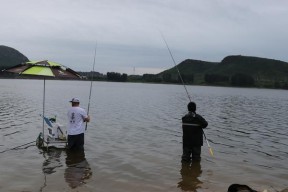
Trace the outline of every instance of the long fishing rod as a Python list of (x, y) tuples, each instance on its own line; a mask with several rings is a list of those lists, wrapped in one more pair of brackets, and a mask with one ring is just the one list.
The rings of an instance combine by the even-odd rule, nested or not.
[[(165, 38), (163, 34), (160, 32), (161, 35), (163, 40), (165, 43), (170, 55), (172, 59), (176, 69), (181, 80), (182, 84), (184, 87), (187, 95), (190, 102), (192, 101), (187, 89), (182, 77), (180, 72), (177, 66), (174, 58), (171, 51)], [(209, 149), (211, 156), (213, 156), (213, 151), (206, 137), (204, 130), (202, 129), (203, 134), (205, 139), (207, 143), (207, 145)]]
[(175, 67), (177, 71), (181, 81), (185, 89), (185, 90), (190, 102), (191, 102), (191, 99), (185, 84), (182, 77), (180, 72), (175, 61), (171, 51), (165, 38), (163, 34), (161, 32), (161, 35), (163, 39), (163, 40), (165, 43), (171, 57), (173, 61)]
[[(92, 91), (92, 87), (94, 75), (95, 62), (96, 58), (97, 46), (97, 40), (96, 42), (94, 54), (93, 66), (92, 73), (91, 81), (90, 86), (89, 98), (87, 111), (87, 115), (89, 115), (90, 105), (91, 95)], [(87, 130), (87, 125), (88, 123), (86, 122), (85, 130)]]

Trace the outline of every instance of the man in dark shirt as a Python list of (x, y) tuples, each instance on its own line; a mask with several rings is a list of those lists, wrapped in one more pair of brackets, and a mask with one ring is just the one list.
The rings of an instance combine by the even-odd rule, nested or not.
[(202, 129), (207, 127), (208, 125), (207, 121), (200, 115), (196, 113), (196, 105), (194, 102), (190, 102), (187, 107), (189, 112), (183, 117), (182, 118), (183, 141), (183, 149), (182, 162), (189, 162), (191, 159), (191, 154), (192, 156), (192, 160), (200, 161), (201, 157), (201, 146), (203, 146), (203, 131)]

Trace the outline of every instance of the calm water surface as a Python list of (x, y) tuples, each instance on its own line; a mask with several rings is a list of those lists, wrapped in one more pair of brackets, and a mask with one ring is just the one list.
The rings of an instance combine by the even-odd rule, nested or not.
[[(42, 128), (42, 122), (41, 118), (43, 97), (43, 80), (0, 80), (0, 152), (0, 191), (98, 191), (102, 192), (153, 191), (206, 191), (227, 191), (228, 186), (233, 183), (247, 184), (256, 189), (281, 190), (288, 186), (288, 132), (288, 92), (280, 90), (188, 86), (189, 92), (198, 105), (198, 112), (208, 120), (209, 124), (205, 131), (214, 152), (214, 157), (210, 156), (206, 143), (202, 148), (202, 159), (200, 163), (187, 166), (181, 165), (182, 142), (181, 117), (186, 113), (187, 97), (182, 86), (174, 85), (140, 84), (97, 82), (93, 83), (93, 88), (90, 109), (91, 120), (85, 138), (85, 154), (69, 154), (65, 151), (59, 150), (42, 151), (35, 146), (34, 142)], [(81, 101), (81, 106), (87, 109), (89, 94), (90, 82), (76, 81), (46, 81), (46, 116), (57, 116), (58, 123), (66, 124), (66, 113), (71, 97), (79, 97)]]

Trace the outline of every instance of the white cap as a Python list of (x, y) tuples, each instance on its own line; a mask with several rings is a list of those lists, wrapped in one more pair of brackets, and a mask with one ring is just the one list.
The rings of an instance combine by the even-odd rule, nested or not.
[(68, 102), (76, 103), (80, 103), (80, 100), (77, 98), (72, 98), (72, 100)]

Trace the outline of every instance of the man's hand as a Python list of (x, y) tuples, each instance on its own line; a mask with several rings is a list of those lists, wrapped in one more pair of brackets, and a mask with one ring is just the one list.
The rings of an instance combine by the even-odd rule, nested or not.
[(83, 121), (86, 122), (90, 122), (90, 117), (89, 114), (86, 118), (85, 117)]

